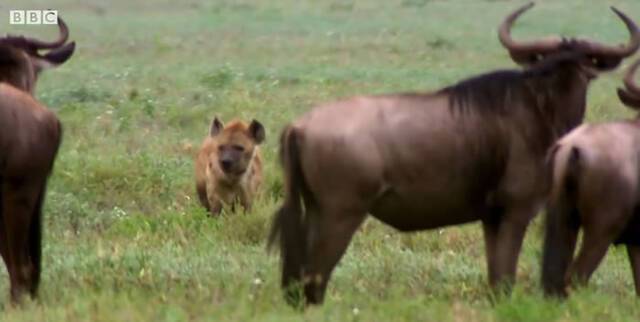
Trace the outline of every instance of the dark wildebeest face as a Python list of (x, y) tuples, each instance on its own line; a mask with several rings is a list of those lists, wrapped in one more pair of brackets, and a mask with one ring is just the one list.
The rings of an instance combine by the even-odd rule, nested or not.
[[(62, 64), (70, 58), (74, 51), (75, 47), (75, 41), (65, 44), (68, 38), (68, 28), (62, 19), (59, 19), (60, 36), (58, 40), (51, 42), (47, 42), (36, 39), (19, 36), (7, 36), (0, 39), (0, 81), (5, 82), (14, 86), (19, 89), (32, 94), (39, 74), (42, 70)], [(44, 54), (39, 53), (43, 50), (50, 50)]]
[(263, 141), (265, 137), (265, 132), (261, 123), (255, 120), (248, 124), (238, 121), (231, 122), (226, 126), (216, 117), (212, 122), (210, 132), (210, 136), (214, 139), (217, 149), (210, 160), (210, 167), (221, 169), (227, 178), (232, 179), (240, 178), (247, 170), (254, 156), (255, 147)]
[(41, 263), (41, 215), (48, 177), (51, 171), (61, 140), (61, 125), (55, 114), (44, 106), (32, 96), (40, 70), (64, 63), (74, 52), (74, 43), (65, 44), (68, 37), (68, 30), (63, 21), (59, 18), (60, 38), (52, 43), (19, 36), (7, 36), (0, 39), (0, 216), (3, 222), (0, 233), (4, 240), (0, 253), (7, 267), (11, 284), (11, 298), (13, 302), (19, 301), (26, 292), (35, 298), (39, 286)]
[[(637, 293), (640, 297), (640, 217), (637, 210), (640, 200), (640, 118), (636, 119), (594, 124), (585, 124), (572, 131), (558, 141), (550, 152), (552, 187), (547, 210), (545, 241), (542, 270), (542, 284), (547, 295), (567, 296), (566, 285), (575, 281), (585, 285), (612, 243), (626, 244)], [(640, 88), (633, 79), (640, 64), (640, 59), (630, 67), (624, 80), (625, 88), (618, 88), (619, 99), (628, 107), (640, 111)], [(579, 228), (583, 227), (583, 242), (575, 261), (573, 257)]]
[(616, 48), (589, 41), (555, 39), (525, 43), (512, 41), (509, 31), (516, 18), (531, 6), (530, 4), (509, 15), (500, 27), (500, 40), (523, 69), (494, 71), (468, 79), (434, 92), (356, 97), (318, 106), (285, 128), (280, 145), (285, 175), (285, 200), (274, 219), (269, 243), (279, 241), (282, 263), (282, 285), (291, 300), (299, 293), (293, 285), (302, 285), (307, 303), (321, 303), (331, 272), (347, 247), (353, 234), (368, 214), (401, 231), (414, 231), (478, 221), (482, 222), (486, 246), (489, 281), (493, 287), (514, 283), (518, 255), (527, 225), (545, 201), (550, 186), (546, 160), (547, 152), (555, 140), (581, 123), (584, 116), (588, 86), (595, 73), (611, 69), (640, 47), (640, 32), (634, 22), (614, 8), (615, 13), (623, 20), (631, 35), (630, 43)]

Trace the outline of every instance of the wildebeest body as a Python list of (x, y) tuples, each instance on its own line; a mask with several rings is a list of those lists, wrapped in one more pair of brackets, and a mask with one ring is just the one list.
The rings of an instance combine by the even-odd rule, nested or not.
[(44, 171), (48, 171), (51, 167), (41, 164), (51, 162), (57, 150), (61, 135), (61, 127), (56, 115), (42, 106), (29, 95), (6, 84), (0, 84), (0, 128), (6, 129), (0, 137), (0, 173), (3, 177), (31, 175), (42, 175)]
[[(291, 126), (301, 129), (300, 155), (314, 155), (314, 160), (302, 161), (303, 172), (324, 174), (305, 177), (314, 196), (339, 195), (344, 191), (358, 190), (358, 197), (366, 200), (367, 210), (378, 219), (401, 230), (419, 230), (463, 223), (502, 215), (496, 210), (522, 204), (523, 199), (529, 201), (527, 207), (539, 207), (544, 198), (545, 177), (527, 176), (526, 173), (539, 173), (546, 149), (555, 137), (564, 133), (580, 122), (584, 112), (584, 100), (572, 103), (576, 108), (563, 108), (541, 104), (535, 109), (528, 108), (538, 101), (546, 103), (544, 95), (536, 92), (536, 86), (558, 88), (553, 102), (560, 105), (563, 101), (557, 97), (564, 94), (570, 102), (575, 91), (564, 92), (564, 83), (577, 83), (563, 79), (573, 74), (540, 77), (514, 71), (520, 78), (513, 78), (509, 91), (531, 91), (527, 94), (516, 95), (533, 101), (520, 103), (503, 91), (496, 99), (504, 99), (504, 110), (498, 112), (478, 110), (454, 105), (450, 95), (458, 90), (455, 86), (436, 93), (360, 97), (319, 107)], [(578, 96), (584, 96), (588, 79), (579, 81)], [(495, 75), (486, 75), (476, 81), (488, 81)], [(542, 82), (557, 82), (557, 85), (538, 84)]]

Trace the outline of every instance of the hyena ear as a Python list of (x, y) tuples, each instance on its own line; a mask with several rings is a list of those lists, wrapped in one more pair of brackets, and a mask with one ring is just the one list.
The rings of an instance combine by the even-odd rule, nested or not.
[(210, 127), (209, 134), (211, 137), (215, 136), (221, 132), (224, 126), (222, 122), (216, 117), (212, 120)]
[(263, 142), (265, 138), (265, 130), (262, 124), (256, 120), (253, 120), (250, 125), (249, 128), (249, 132), (252, 137), (257, 144), (259, 144)]

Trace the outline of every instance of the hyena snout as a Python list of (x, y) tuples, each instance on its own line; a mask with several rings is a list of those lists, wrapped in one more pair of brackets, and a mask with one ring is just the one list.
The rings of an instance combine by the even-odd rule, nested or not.
[(224, 159), (221, 159), (220, 162), (220, 166), (223, 171), (228, 173), (229, 172), (230, 172), (233, 165), (233, 160), (232, 160), (228, 158)]
[(234, 175), (240, 175), (246, 171), (247, 163), (248, 162), (244, 162), (245, 157), (243, 151), (239, 151), (238, 148), (231, 147), (229, 148), (222, 148), (219, 157), (219, 164), (220, 168), (225, 174)]

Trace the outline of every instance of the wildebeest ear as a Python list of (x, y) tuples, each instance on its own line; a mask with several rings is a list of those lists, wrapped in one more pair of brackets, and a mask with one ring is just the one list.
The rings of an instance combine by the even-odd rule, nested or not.
[(620, 100), (623, 104), (632, 109), (636, 110), (640, 110), (640, 97), (622, 88), (618, 88), (617, 92)]
[(35, 57), (31, 56), (32, 60), (38, 69), (42, 70), (43, 69), (52, 68), (64, 63), (72, 56), (75, 50), (75, 42), (71, 42), (63, 46), (50, 51), (42, 57)]
[(252, 137), (257, 144), (259, 144), (263, 142), (265, 138), (265, 130), (262, 124), (256, 120), (252, 120), (252, 121), (249, 127), (249, 131)]
[(210, 127), (209, 134), (211, 137), (215, 136), (221, 132), (224, 126), (222, 122), (216, 117), (212, 120)]

